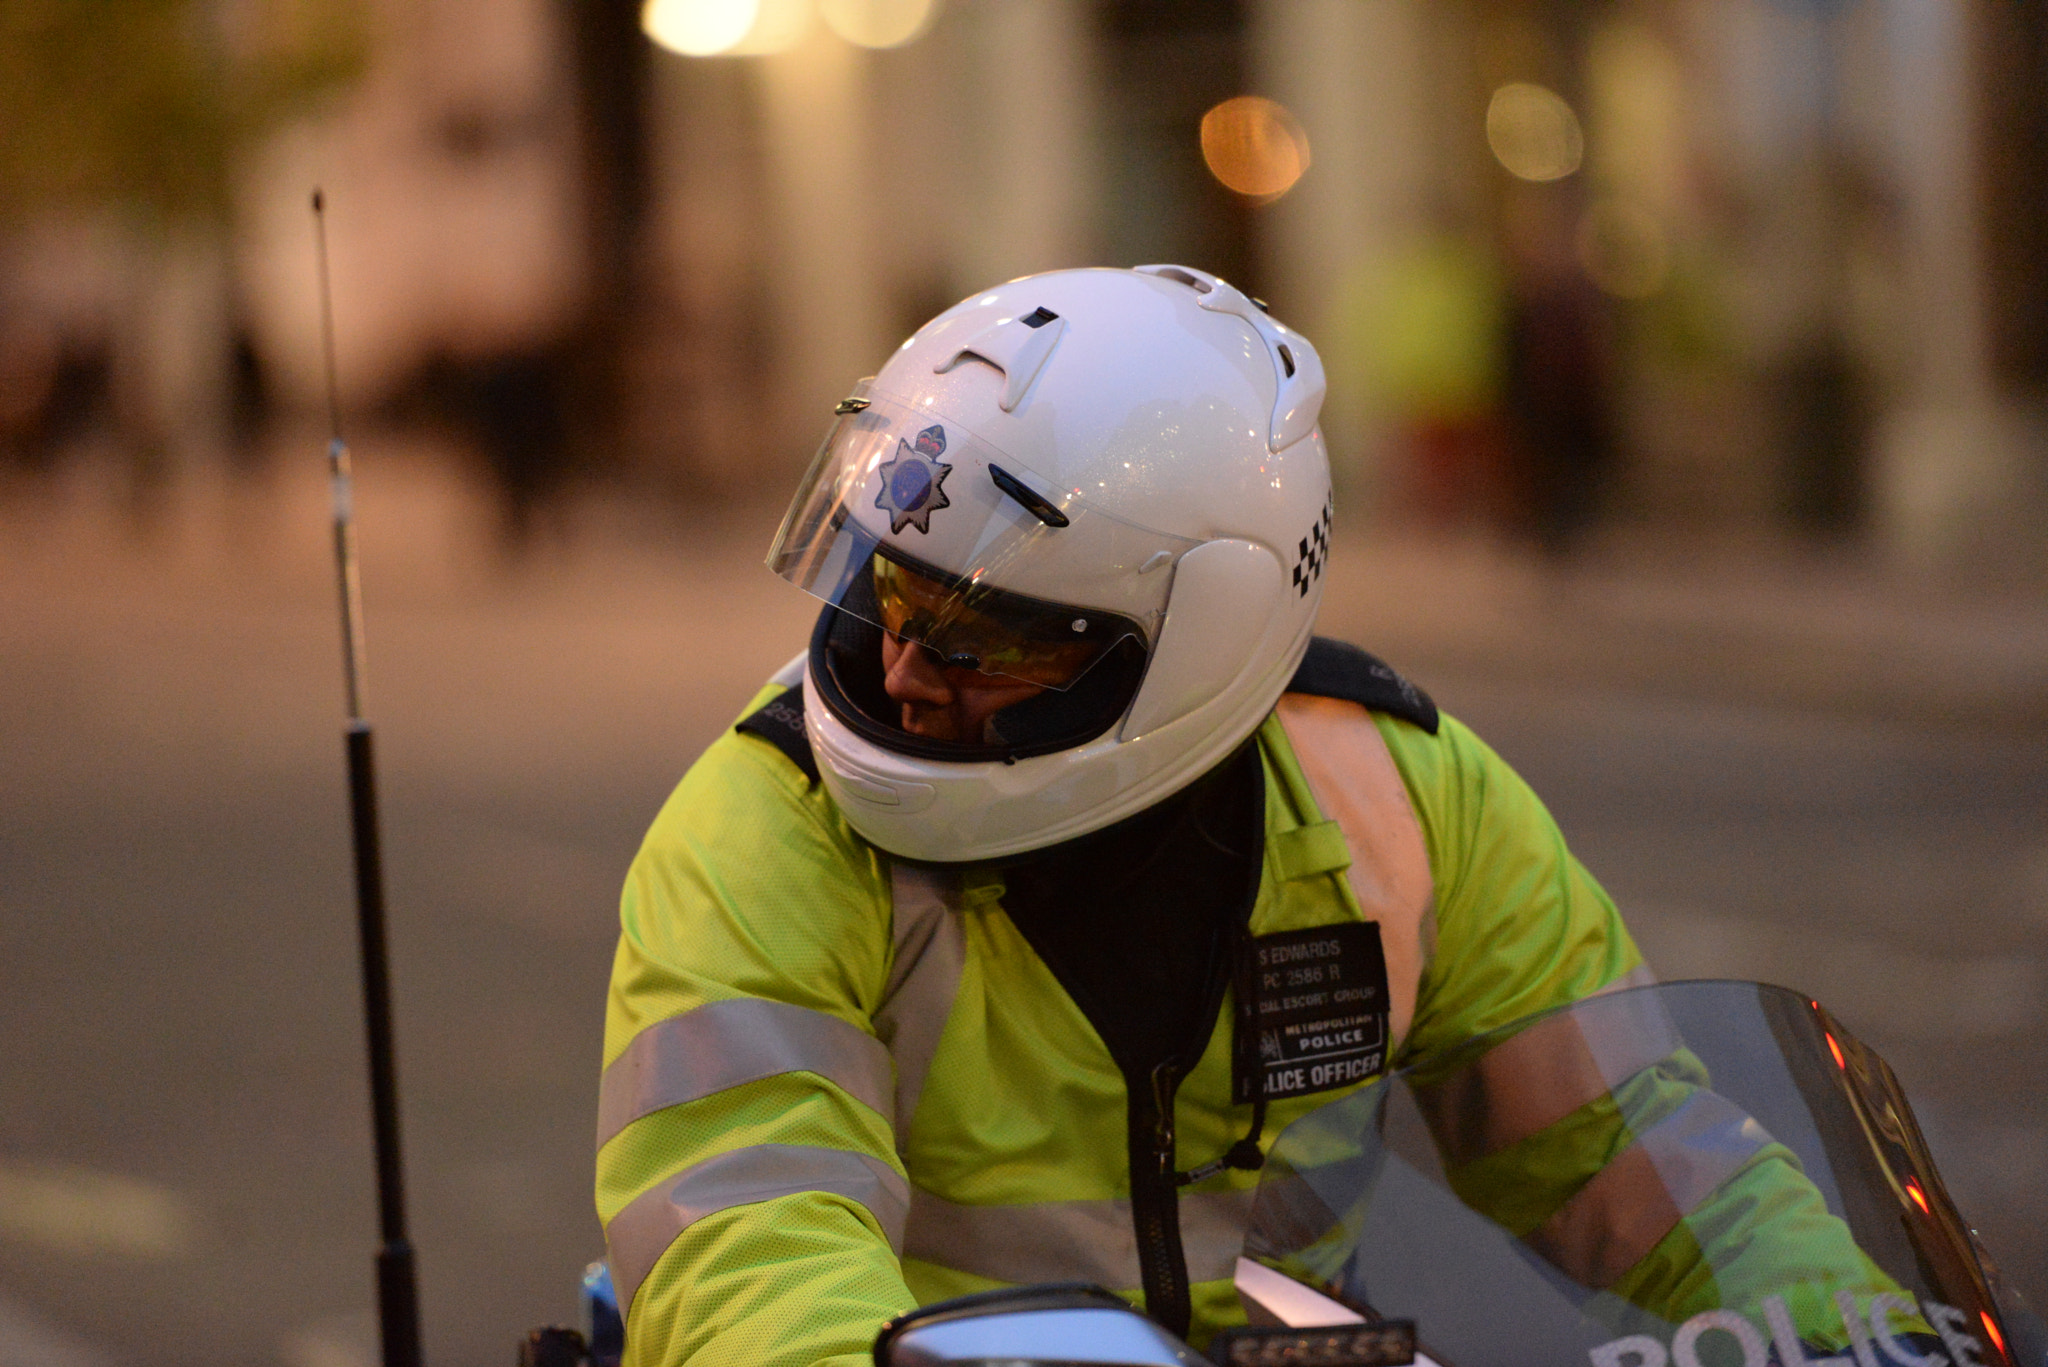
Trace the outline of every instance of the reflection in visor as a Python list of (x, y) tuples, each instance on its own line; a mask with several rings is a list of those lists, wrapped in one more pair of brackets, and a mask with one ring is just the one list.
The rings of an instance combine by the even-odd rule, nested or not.
[(929, 648), (945, 666), (1001, 675), (1050, 689), (1065, 690), (1121, 638), (1140, 634), (1135, 625), (1117, 615), (1067, 607), (1007, 592), (973, 579), (962, 581), (943, 575), (886, 546), (878, 548), (872, 560), (872, 583), (880, 624), (891, 636)]

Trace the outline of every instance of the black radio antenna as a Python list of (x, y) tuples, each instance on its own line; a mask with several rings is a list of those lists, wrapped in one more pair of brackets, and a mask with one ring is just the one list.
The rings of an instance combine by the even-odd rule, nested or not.
[(318, 268), (321, 329), (330, 433), (327, 449), (332, 495), (333, 538), (339, 589), (347, 711), (346, 746), (381, 1242), (375, 1261), (383, 1367), (422, 1367), (416, 1271), (406, 1223), (384, 895), (371, 726), (364, 716), (362, 682), (364, 647), (359, 571), (354, 530), (352, 464), (341, 431), (323, 195), (316, 187), (311, 198)]

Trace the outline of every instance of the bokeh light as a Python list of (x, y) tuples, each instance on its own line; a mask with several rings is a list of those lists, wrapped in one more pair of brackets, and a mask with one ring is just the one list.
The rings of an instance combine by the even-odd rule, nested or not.
[(1204, 115), (1200, 127), (1200, 142), (1204, 160), (1215, 178), (1234, 192), (1256, 199), (1271, 200), (1287, 192), (1311, 165), (1308, 135), (1293, 114), (1279, 103), (1259, 96), (1238, 96), (1214, 106)]
[(691, 56), (710, 56), (736, 48), (747, 35), (759, 17), (760, 0), (646, 0), (641, 13), (641, 28), (652, 41), (669, 50)]
[(1581, 221), (1576, 236), (1578, 260), (1590, 279), (1603, 291), (1624, 299), (1643, 299), (1655, 294), (1664, 284), (1669, 268), (1668, 238), (1659, 219), (1641, 204), (1628, 200), (1608, 198), (1594, 203)]
[(725, 55), (769, 55), (789, 50), (802, 41), (809, 32), (815, 15), (814, 0), (758, 0), (756, 18), (741, 41), (726, 50)]
[(1531, 83), (1515, 82), (1498, 87), (1489, 102), (1485, 125), (1488, 144), (1501, 165), (1517, 178), (1539, 182), (1560, 179), (1578, 170), (1584, 156), (1584, 140), (1580, 122), (1568, 103), (1552, 90)]
[(920, 36), (928, 26), (937, 8), (936, 0), (820, 0), (819, 9), (826, 24), (843, 39), (862, 47), (882, 49), (900, 46)]

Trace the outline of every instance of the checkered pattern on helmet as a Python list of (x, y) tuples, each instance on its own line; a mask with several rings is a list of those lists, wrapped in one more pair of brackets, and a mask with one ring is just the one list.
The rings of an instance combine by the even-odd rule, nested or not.
[(1292, 573), (1292, 581), (1299, 595), (1305, 597), (1312, 583), (1319, 579), (1327, 561), (1333, 512), (1333, 503), (1326, 499), (1321, 515), (1308, 534), (1298, 542), (1298, 557)]

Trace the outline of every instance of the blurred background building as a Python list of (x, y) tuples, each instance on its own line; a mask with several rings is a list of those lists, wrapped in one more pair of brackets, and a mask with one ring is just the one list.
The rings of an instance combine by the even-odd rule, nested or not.
[(986, 284), (1050, 267), (1178, 262), (1218, 271), (1305, 332), (1326, 358), (1339, 513), (1321, 627), (1392, 659), (1530, 778), (1661, 974), (1781, 980), (1817, 995), (1899, 1068), (1962, 1208), (2037, 1304), (2048, 1296), (2048, 9), (2032, 0), (85, 0), (0, 0), (0, 1310), (0, 1367), (247, 1362), (369, 1367), (373, 1221), (339, 747), (340, 689), (321, 459), (327, 422), (309, 191), (327, 192), (342, 419), (357, 451), (371, 701), (384, 761), (397, 1027), (430, 1361), (502, 1361), (527, 1325), (572, 1318), (575, 1272), (602, 1248), (590, 1200), (590, 1126), (619, 884), (643, 829), (684, 768), (805, 638), (815, 605), (759, 567), (770, 532), (838, 397), (924, 319)]
[(1350, 514), (1491, 527), (1560, 551), (1614, 527), (1726, 540), (1785, 534), (1868, 548), (1919, 573), (2040, 577), (2048, 563), (2048, 228), (2048, 28), (2037, 6), (1873, 0), (1030, 0), (662, 0), (653, 4), (387, 0), (360, 10), (314, 0), (152, 1), (124, 35), (38, 5), (9, 20), (13, 129), (0, 307), (0, 438), (15, 465), (48, 465), (95, 443), (120, 449), (148, 478), (262, 449), (262, 433), (321, 407), (307, 188), (330, 191), (342, 391), (350, 414), (455, 433), (521, 508), (567, 480), (615, 479), (696, 501), (781, 489), (804, 458), (827, 401), (933, 312), (985, 283), (1059, 265), (1185, 260), (1239, 281), (1320, 343), (1333, 379), (1326, 419)]

